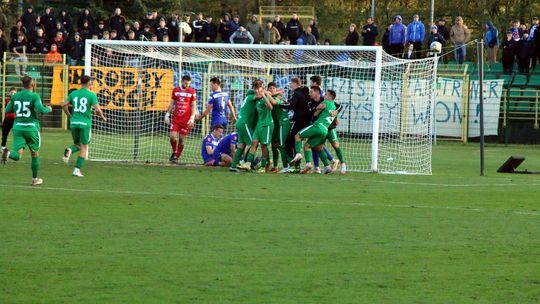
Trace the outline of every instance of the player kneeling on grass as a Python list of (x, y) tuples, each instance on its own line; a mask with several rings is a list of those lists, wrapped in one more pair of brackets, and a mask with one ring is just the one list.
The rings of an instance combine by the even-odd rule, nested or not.
[[(339, 144), (338, 137), (336, 129), (339, 123), (337, 116), (329, 127), (327, 135), (325, 140), (328, 140), (334, 149), (341, 165), (340, 171), (341, 175), (346, 173), (346, 165), (342, 150), (341, 149)], [(332, 90), (327, 90), (325, 95), (325, 99), (330, 101), (334, 101), (336, 97), (336, 92)], [(338, 113), (341, 111), (342, 107), (334, 102), (336, 109)], [(334, 166), (332, 170), (335, 170)]]
[[(81, 88), (70, 93), (66, 101), (62, 103), (63, 110), (70, 120), (70, 127), (73, 140), (73, 145), (65, 149), (63, 159), (64, 163), (68, 163), (71, 154), (80, 151), (72, 176), (83, 177), (81, 170), (85, 160), (88, 158), (88, 145), (90, 144), (92, 123), (92, 109), (95, 109), (101, 120), (105, 123), (106, 119), (98, 102), (96, 94), (91, 91), (93, 82), (89, 75), (85, 75), (81, 77)], [(68, 106), (72, 104), (73, 110), (71, 114), (69, 110)]]
[(216, 166), (219, 165), (215, 163), (214, 154), (215, 149), (219, 143), (220, 139), (222, 136), (224, 127), (218, 124), (213, 127), (212, 132), (206, 136), (203, 140), (201, 148), (201, 154), (203, 161), (206, 166)]
[(230, 166), (232, 162), (232, 157), (236, 150), (236, 146), (238, 138), (238, 133), (234, 132), (222, 138), (219, 142), (217, 146), (214, 150), (214, 161), (215, 159), (214, 165), (223, 167)]
[(5, 164), (8, 158), (18, 161), (22, 155), (25, 147), (28, 146), (31, 152), (32, 159), (31, 163), (32, 175), (32, 185), (39, 185), (43, 183), (42, 179), (38, 177), (40, 166), (39, 150), (41, 145), (40, 124), (37, 116), (37, 112), (44, 114), (48, 113), (52, 110), (50, 106), (44, 106), (39, 95), (33, 92), (35, 88), (35, 84), (32, 78), (26, 75), (22, 79), (23, 90), (13, 95), (6, 109), (6, 113), (16, 113), (13, 130), (14, 135), (13, 140), (13, 150), (4, 149), (2, 153), (2, 160)]
[(260, 80), (255, 80), (252, 85), (252, 90), (248, 90), (240, 109), (236, 126), (237, 127), (238, 137), (237, 148), (234, 154), (234, 157), (229, 170), (233, 172), (239, 172), (239, 162), (243, 169), (245, 163), (240, 162), (247, 144), (252, 142), (252, 134), (256, 123), (255, 106), (257, 100), (263, 97), (263, 82)]
[[(317, 116), (317, 120), (311, 125), (299, 131), (295, 136), (295, 147), (296, 151), (302, 151), (302, 139), (308, 139), (304, 147), (304, 153), (306, 161), (306, 164), (301, 173), (308, 173), (313, 167), (312, 161), (313, 160), (311, 148), (313, 148), (317, 151), (321, 151), (328, 132), (328, 128), (332, 123), (337, 113), (334, 101), (324, 100), (317, 106), (314, 116)], [(320, 156), (325, 166), (325, 174), (330, 173), (333, 171), (325, 153), (321, 153)], [(316, 86), (312, 86), (310, 89), (310, 96), (314, 99), (320, 98), (320, 88)], [(298, 152), (297, 153), (291, 162), (297, 162), (303, 158), (302, 153)]]
[[(272, 115), (273, 104), (270, 98), (273, 95), (267, 90), (264, 97), (258, 99), (256, 103), (256, 107), (258, 118), (250, 149), (247, 157), (247, 161), (239, 168), (250, 170), (251, 168), (251, 163), (253, 162), (258, 145), (261, 144), (262, 159), (260, 168), (258, 172), (263, 172), (268, 171), (267, 164), (268, 164), (269, 154), (268, 146), (271, 142), (274, 126)], [(262, 85), (260, 90), (263, 90)]]
[[(187, 75), (182, 77), (182, 81), (181, 87), (177, 87), (173, 89), (170, 105), (164, 119), (165, 124), (170, 126), (170, 142), (172, 149), (172, 153), (169, 159), (170, 162), (177, 163), (183, 151), (187, 137), (191, 129), (194, 126), (197, 109), (196, 108), (196, 93), (194, 89), (190, 87), (191, 81), (191, 77)], [(172, 123), (170, 120), (170, 115), (171, 111), (173, 115)]]

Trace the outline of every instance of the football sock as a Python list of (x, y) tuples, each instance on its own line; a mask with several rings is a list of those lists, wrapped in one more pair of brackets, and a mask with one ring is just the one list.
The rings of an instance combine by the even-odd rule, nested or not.
[(243, 153), (243, 149), (238, 148), (235, 152), (232, 163), (231, 164), (231, 168), (236, 168), (238, 164), (238, 163), (242, 157)]
[(18, 151), (13, 150), (9, 152), (11, 153), (10, 154), (9, 158), (15, 161), (18, 161), (20, 159), (20, 155), (19, 155)]
[(323, 148), (324, 154), (325, 152), (329, 161), (333, 161), (334, 158), (333, 157), (330, 152), (326, 147), (325, 145)]
[(255, 155), (250, 152), (249, 151), (247, 158), (247, 162), (253, 162), (253, 161), (255, 157)]
[(273, 164), (274, 167), (278, 167), (277, 166), (279, 159), (279, 152), (278, 147), (272, 147)]
[(170, 139), (170, 143), (172, 148), (173, 153), (177, 154), (175, 153), (177, 153), (178, 143), (177, 145), (177, 140), (175, 139)]
[[(309, 149), (304, 151), (305, 159), (306, 163), (309, 163), (313, 161), (313, 153), (311, 149)], [(317, 153), (316, 151), (315, 153)]]
[(75, 167), (79, 169), (81, 169), (85, 161), (85, 158), (79, 156), (78, 158), (77, 156), (76, 165)]
[(338, 158), (341, 163), (345, 163), (344, 157), (343, 155), (343, 151), (338, 147), (339, 148), (335, 148), (335, 151)]
[(266, 158), (262, 158), (261, 163), (261, 167), (264, 168), (265, 167), (267, 163), (267, 159)]
[(284, 147), (280, 147), (278, 148), (279, 150), (282, 162), (284, 168), (288, 166), (288, 164), (289, 160), (286, 152)]
[(302, 141), (296, 141), (295, 143), (295, 147), (296, 153), (301, 153), (302, 149)]
[(184, 145), (183, 144), (179, 144), (177, 149), (177, 153), (176, 151), (175, 155), (177, 158), (181, 158), (180, 157), (183, 151), (184, 147)]
[(38, 157), (32, 157), (31, 166), (32, 172), (32, 176), (33, 178), (37, 178), (38, 176), (38, 172), (40, 168), (40, 158)]
[(320, 158), (324, 165), (324, 166), (328, 166), (329, 165), (329, 161), (327, 156), (326, 153), (320, 153)]
[[(313, 157), (313, 163), (315, 168), (318, 168), (320, 164), (320, 158), (319, 153), (321, 152), (317, 151), (312, 151)], [(306, 160), (307, 162), (307, 159)]]
[(79, 151), (79, 147), (76, 145), (72, 145), (68, 148), (73, 152), (71, 153), (75, 153)]

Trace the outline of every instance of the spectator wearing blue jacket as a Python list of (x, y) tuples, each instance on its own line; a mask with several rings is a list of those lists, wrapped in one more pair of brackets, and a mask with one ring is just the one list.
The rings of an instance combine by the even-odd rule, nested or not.
[(491, 69), (492, 65), (496, 63), (497, 52), (498, 50), (499, 40), (498, 35), (499, 35), (498, 31), (495, 27), (491, 21), (487, 21), (485, 25), (485, 44), (487, 48), (488, 52), (488, 69)]
[(408, 25), (407, 30), (407, 36), (408, 42), (414, 46), (414, 54), (417, 59), (421, 58), (421, 53), (422, 47), (425, 37), (425, 32), (426, 32), (424, 24), (419, 20), (419, 15), (415, 14), (413, 17), (413, 21)]
[(389, 54), (397, 57), (401, 57), (403, 53), (405, 45), (407, 41), (407, 29), (402, 23), (402, 18), (399, 14), (394, 17), (394, 22), (390, 28), (389, 33)]

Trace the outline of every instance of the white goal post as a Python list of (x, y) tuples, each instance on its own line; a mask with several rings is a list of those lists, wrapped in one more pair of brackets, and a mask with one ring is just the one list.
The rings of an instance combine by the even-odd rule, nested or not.
[[(413, 174), (431, 174), (432, 145), (437, 57), (415, 60), (398, 59), (387, 54), (378, 46), (330, 46), (222, 44), (200, 43), (86, 40), (85, 74), (93, 76), (95, 91), (108, 119), (105, 124), (95, 119), (90, 154), (91, 160), (166, 163), (171, 150), (168, 138), (168, 130), (163, 121), (163, 116), (170, 101), (172, 89), (179, 85), (182, 76), (191, 75), (192, 86), (197, 92), (197, 105), (200, 112), (204, 110), (210, 93), (209, 80), (214, 77), (221, 78), (223, 91), (228, 91), (237, 110), (253, 80), (260, 79), (266, 84), (272, 81), (276, 83), (279, 89), (284, 89), (286, 98), (290, 95), (289, 82), (294, 77), (298, 77), (309, 87), (309, 77), (319, 75), (322, 79), (322, 89), (336, 91), (336, 102), (343, 106), (338, 116), (337, 132), (349, 171)], [(209, 131), (209, 119), (203, 119), (191, 132), (181, 159), (183, 163), (202, 164), (200, 153), (202, 139)], [(228, 132), (234, 131), (234, 122), (228, 121)], [(336, 157), (331, 145), (326, 143), (328, 150)]]

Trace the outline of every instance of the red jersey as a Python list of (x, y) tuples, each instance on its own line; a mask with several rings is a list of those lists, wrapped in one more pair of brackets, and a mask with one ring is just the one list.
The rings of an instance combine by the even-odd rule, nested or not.
[(191, 87), (184, 89), (181, 87), (177, 87), (173, 89), (171, 98), (174, 100), (173, 115), (173, 121), (187, 123), (190, 118), (192, 114), (191, 107), (192, 102), (196, 102), (196, 91)]
[[(16, 113), (12, 112), (14, 113), (7, 113), (6, 111), (5, 115), (5, 119), (15, 119), (16, 117)], [(7, 104), (8, 105), (10, 101), (10, 97), (7, 97), (6, 99), (6, 103), (5, 104), (7, 108)]]

